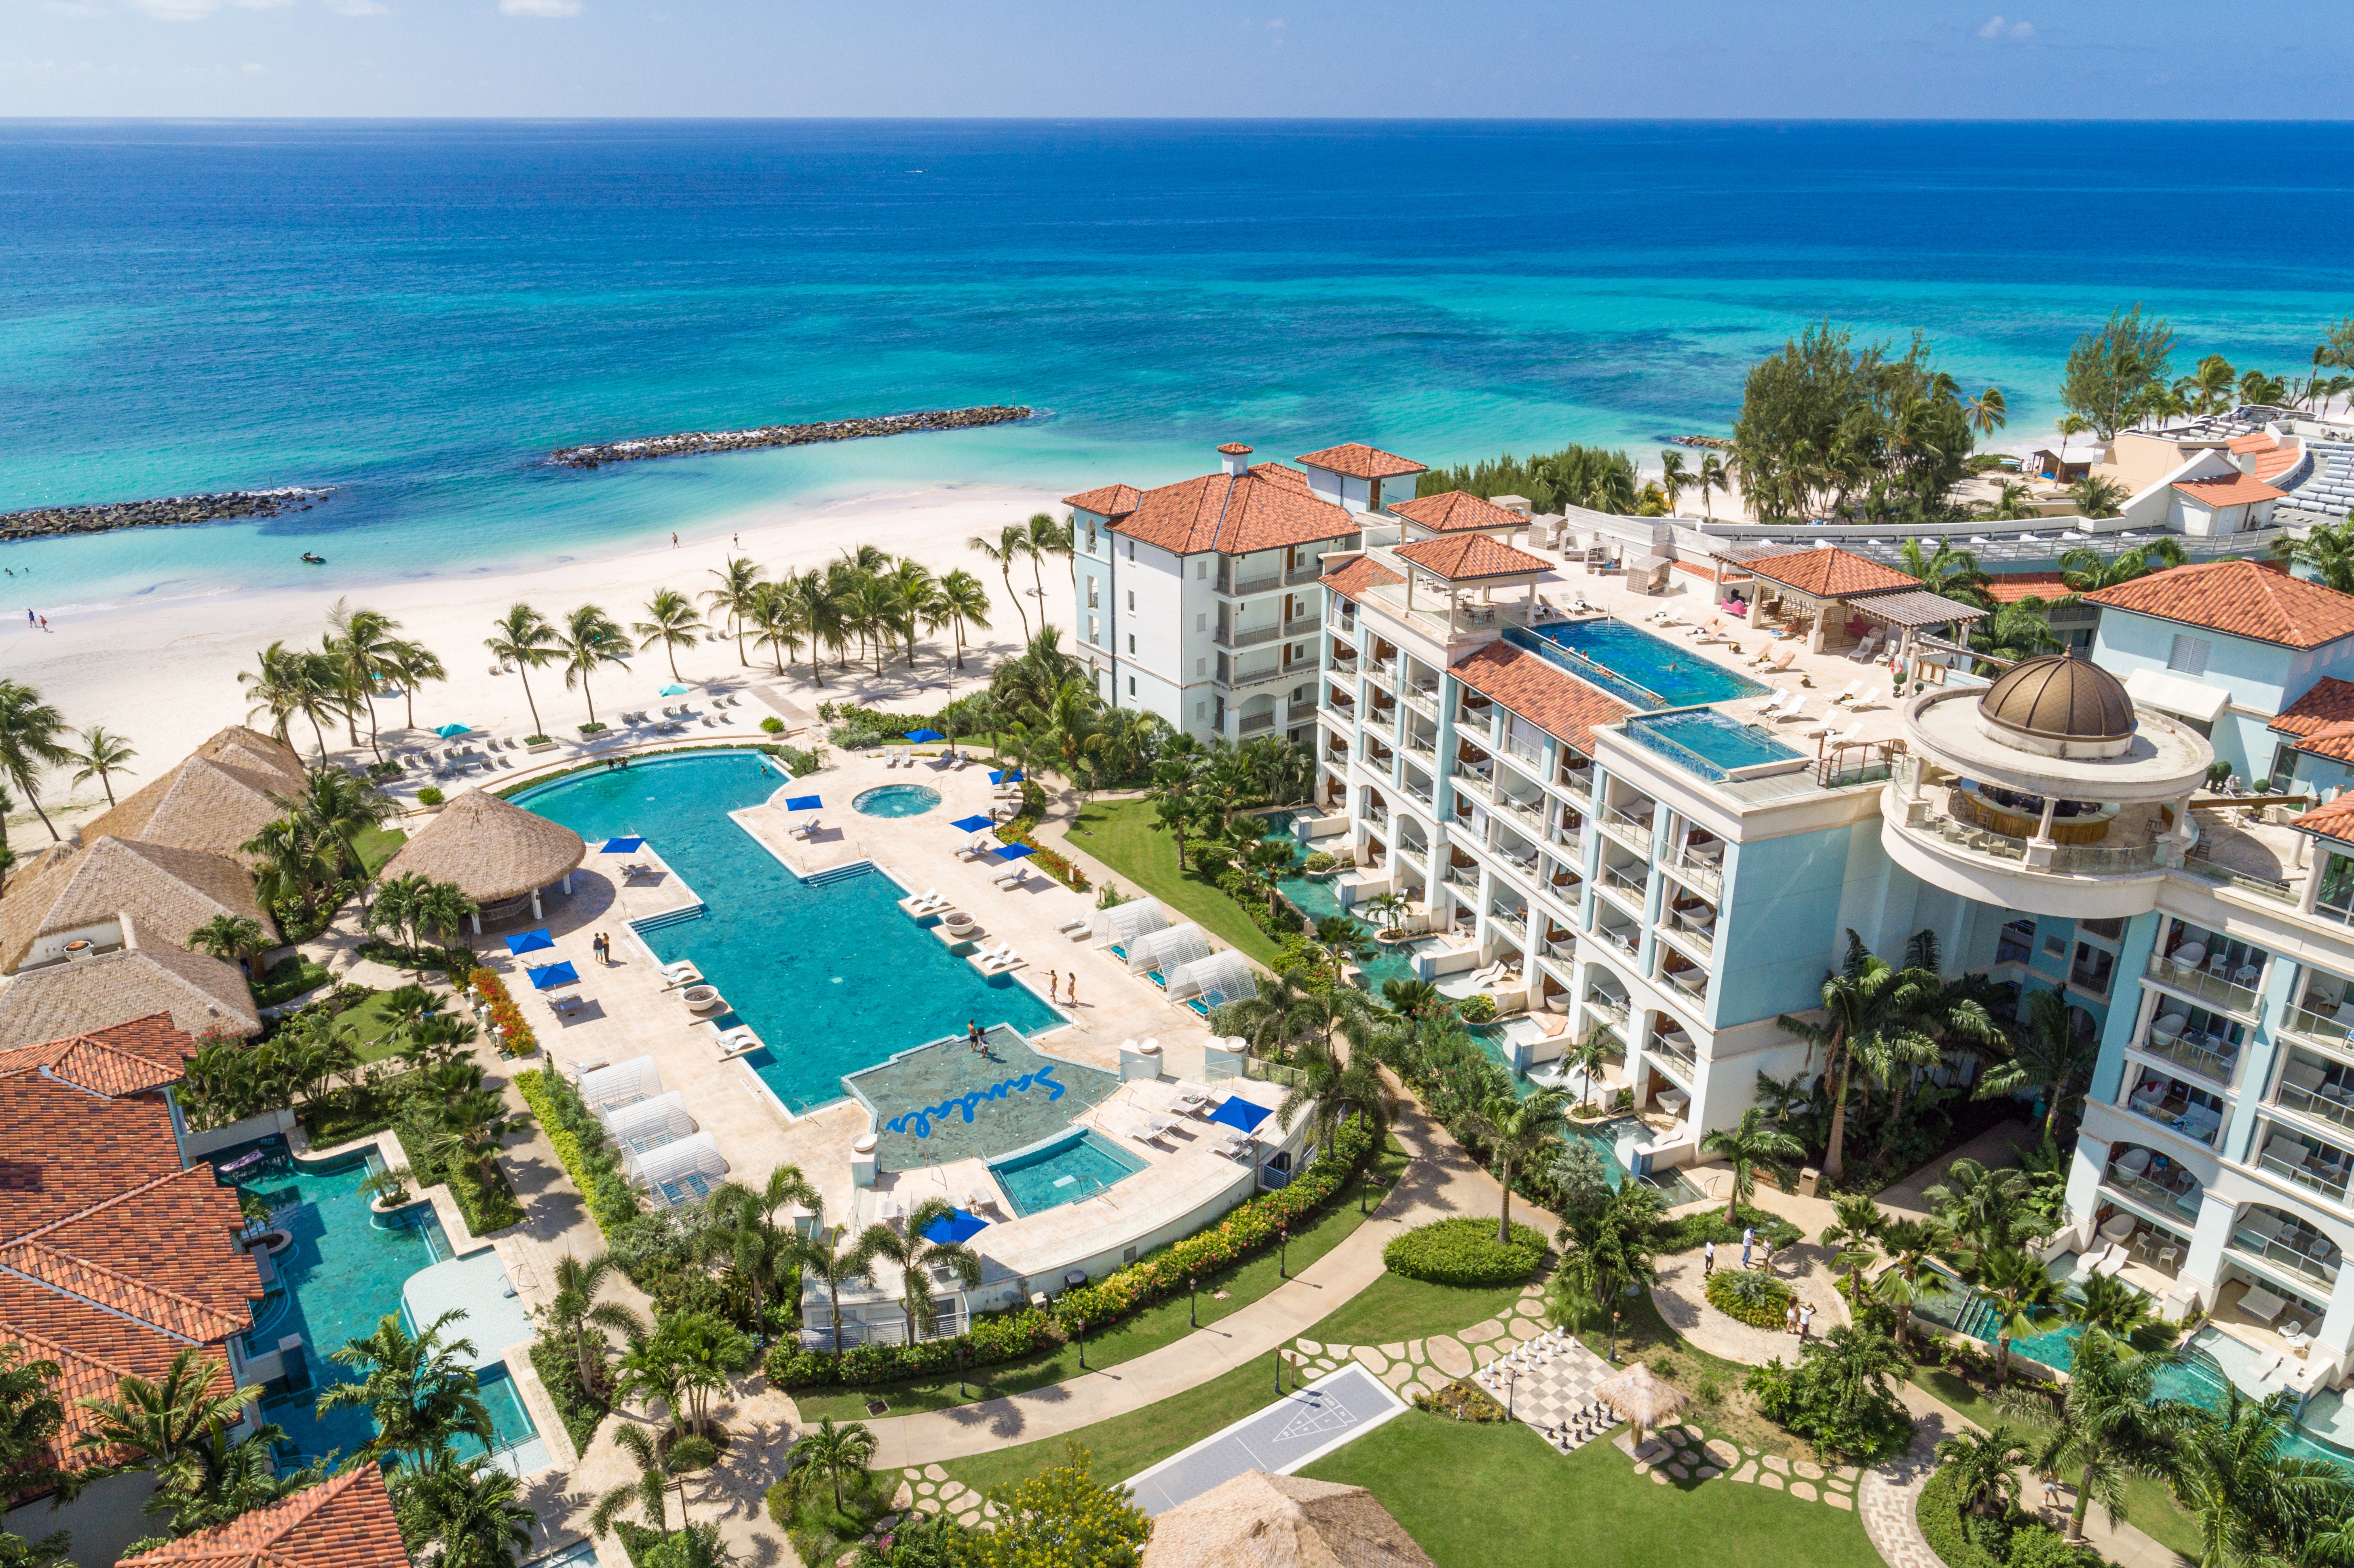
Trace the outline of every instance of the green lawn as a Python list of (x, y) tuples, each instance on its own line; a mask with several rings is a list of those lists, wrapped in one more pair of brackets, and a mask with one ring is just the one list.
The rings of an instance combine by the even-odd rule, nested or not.
[(1067, 841), (1116, 872), (1123, 888), (1152, 895), (1258, 962), (1272, 966), (1279, 953), (1277, 947), (1228, 895), (1190, 870), (1179, 870), (1174, 838), (1158, 824), (1151, 802), (1142, 800), (1094, 803), (1085, 806), (1066, 833)]
[(352, 842), (369, 876), (374, 876), (407, 842), (408, 836), (405, 831), (396, 828), (379, 827), (364, 830), (354, 837)]
[(1305, 1469), (1310, 1478), (1366, 1487), (1441, 1568), (1481, 1568), (1506, 1560), (1522, 1568), (1648, 1568), (1704, 1564), (1713, 1568), (1879, 1568), (1880, 1560), (1856, 1514), (1724, 1479), (1660, 1485), (1638, 1475), (1611, 1442), (1595, 1442), (1564, 1458), (1520, 1424), (1478, 1425), (1408, 1411)]
[[(883, 1398), (895, 1414), (945, 1408), (1050, 1385), (1079, 1374), (1076, 1350), (1069, 1347), (973, 1372), (962, 1397), (956, 1378), (798, 1393), (794, 1400), (803, 1421), (863, 1419), (868, 1400)], [(1193, 1331), (1187, 1298), (1181, 1295), (1135, 1314), (1111, 1330), (1088, 1336), (1087, 1351), (1088, 1369), (1099, 1371), (1165, 1346)], [(1278, 1254), (1269, 1252), (1203, 1280), (1194, 1304), (1201, 1324), (1211, 1324), (1258, 1300), (1281, 1284)], [(1288, 1251), (1289, 1270), (1296, 1275), (1329, 1252), (1363, 1223), (1358, 1209), (1363, 1180), (1355, 1181), (1304, 1231), (1292, 1236)], [(1384, 1187), (1395, 1179), (1406, 1161), (1403, 1149), (1393, 1139), (1373, 1170)]]
[[(2127, 1476), (2125, 1484), (2126, 1520), (2169, 1549), (2195, 1561), (2202, 1554), (2196, 1518), (2179, 1504), (2164, 1483), (2143, 1476)], [(1938, 1368), (1918, 1367), (1911, 1380), (1979, 1427), (1989, 1429), (1999, 1422), (2021, 1431), (2032, 1425), (2002, 1410), (1985, 1393), (1951, 1372)], [(2096, 1502), (2095, 1515), (2102, 1514)]]
[(360, 1061), (366, 1064), (391, 1056), (400, 1043), (394, 1033), (395, 1025), (387, 1003), (390, 992), (378, 991), (337, 1017), (338, 1030), (353, 1040)]
[[(1270, 1354), (1178, 1395), (1070, 1434), (1094, 1456), (1097, 1475), (1122, 1481), (1278, 1398), (1275, 1361)], [(1307, 1330), (1304, 1337), (1325, 1342), (1358, 1343), (1450, 1333), (1508, 1308), (1518, 1289), (1481, 1290), (1428, 1285), (1384, 1273), (1355, 1298)], [(1018, 1480), (1061, 1459), (1066, 1439), (1055, 1436), (947, 1462), (956, 1478), (979, 1490)]]

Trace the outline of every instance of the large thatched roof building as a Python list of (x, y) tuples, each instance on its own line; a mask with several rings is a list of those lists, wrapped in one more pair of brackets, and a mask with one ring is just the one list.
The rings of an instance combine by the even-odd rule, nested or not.
[(161, 945), (104, 953), (86, 960), (22, 969), (0, 988), (0, 1049), (106, 1030), (128, 1021), (167, 1012), (174, 1027), (195, 1036), (222, 1030), (249, 1038), (261, 1031), (250, 990), (237, 968), (207, 956)]
[(568, 895), (570, 875), (586, 858), (587, 845), (578, 833), (480, 789), (459, 794), (411, 837), (378, 874), (385, 882), (414, 874), (433, 882), (456, 884), (480, 906), (475, 929), (519, 916), (526, 906), (535, 919), (542, 915), (541, 892), (560, 883)]
[(1252, 1469), (1157, 1517), (1142, 1556), (1142, 1568), (1437, 1568), (1431, 1560), (1366, 1489)]
[(204, 742), (181, 764), (141, 789), (83, 827), (85, 843), (108, 835), (244, 859), (240, 846), (285, 812), (269, 797), (293, 794), (305, 787), (305, 770), (297, 754), (286, 745), (243, 726), (228, 726)]

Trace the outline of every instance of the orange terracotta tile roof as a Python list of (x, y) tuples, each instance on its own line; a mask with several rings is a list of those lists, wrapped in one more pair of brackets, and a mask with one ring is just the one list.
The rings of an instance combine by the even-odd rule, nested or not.
[(1538, 655), (1500, 641), (1489, 644), (1453, 665), (1450, 673), (1510, 711), (1535, 724), (1581, 751), (1592, 754), (1594, 729), (1628, 717), (1635, 710), (1561, 670)]
[(1398, 546), (1394, 554), (1449, 582), (1531, 574), (1549, 570), (1553, 563), (1481, 534), (1468, 534), (1426, 540)]
[(1364, 479), (1384, 479), (1427, 471), (1427, 466), (1361, 442), (1349, 442), (1298, 457), (1299, 462), (1352, 477)]
[(2058, 571), (1992, 574), (1982, 590), (1998, 604), (2009, 604), (2030, 597), (2050, 600), (2064, 596), (2068, 591)]
[(1359, 520), (1341, 507), (1311, 495), (1302, 473), (1276, 465), (1262, 465), (1239, 475), (1208, 474), (1143, 493), (1131, 515), (1111, 522), (1115, 533), (1182, 555), (1207, 552), (1237, 555), (1344, 536), (1359, 531)]
[(2283, 497), (2286, 493), (2252, 476), (2241, 472), (2216, 477), (2175, 482), (2173, 489), (2207, 505), (2218, 507), (2248, 504)]
[[(0, 1080), (27, 1072), (39, 1072), (95, 1095), (114, 1097), (143, 1092), (178, 1082), (185, 1074), (181, 1062), (121, 1047), (101, 1033), (0, 1051)], [(172, 1029), (169, 1033), (184, 1041), (189, 1038)]]
[(1370, 588), (1385, 584), (1396, 584), (1404, 580), (1401, 575), (1391, 570), (1369, 555), (1355, 556), (1340, 567), (1324, 573), (1320, 580), (1326, 588), (1352, 600), (1361, 599)]
[(2254, 477), (2261, 481), (2271, 481), (2295, 466), (2303, 456), (2301, 444), (2284, 442), (2267, 430), (2236, 438), (2228, 443), (2229, 450), (2235, 454), (2254, 454)]
[(2336, 800), (2292, 820), (2289, 826), (2315, 834), (2354, 843), (2354, 793), (2349, 793)]
[(1101, 514), (1108, 518), (1119, 518), (1134, 511), (1142, 493), (1135, 487), (1123, 483), (1116, 483), (1062, 498), (1063, 503), (1076, 509)]
[(2354, 633), (2354, 597), (2245, 560), (2228, 560), (2176, 567), (2085, 596), (2087, 602), (2294, 648), (2315, 648)]
[(1752, 574), (1817, 599), (1832, 599), (1921, 587), (1921, 580), (1882, 564), (1837, 547), (1829, 546), (1757, 558), (1746, 563)]
[(2354, 683), (2336, 677), (2323, 677), (2269, 723), (2270, 730), (2292, 736), (2310, 736), (2333, 724), (2354, 721)]
[(1251, 454), (1254, 449), (1246, 444), (1236, 442), (1229, 442), (1219, 445), (1215, 450), (1223, 455), (1246, 456)]
[(408, 1560), (380, 1467), (370, 1462), (226, 1523), (197, 1531), (143, 1554), (122, 1559), (116, 1568), (408, 1568)]
[(1515, 529), (1529, 526), (1529, 519), (1518, 513), (1462, 491), (1455, 491), (1387, 505), (1386, 510), (1436, 533), (1508, 528)]

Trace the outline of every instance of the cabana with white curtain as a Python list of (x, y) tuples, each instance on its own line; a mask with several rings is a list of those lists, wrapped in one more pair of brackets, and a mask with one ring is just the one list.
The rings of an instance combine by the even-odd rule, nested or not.
[(610, 1139), (625, 1156), (642, 1153), (684, 1139), (698, 1130), (696, 1122), (686, 1110), (682, 1094), (674, 1090), (600, 1113), (600, 1118)]
[(1257, 996), (1255, 973), (1247, 959), (1238, 951), (1229, 950), (1212, 954), (1164, 972), (1168, 997), (1173, 1002), (1198, 1003), (1197, 1012)]
[(1093, 943), (1097, 948), (1112, 947), (1124, 951), (1138, 936), (1167, 929), (1172, 925), (1165, 909), (1154, 898), (1140, 897), (1096, 914), (1092, 927)]
[(1200, 927), (1191, 922), (1161, 930), (1139, 935), (1127, 944), (1125, 960), (1130, 974), (1167, 973), (1170, 969), (1207, 957), (1213, 949)]
[(652, 1056), (644, 1055), (582, 1073), (577, 1086), (588, 1108), (599, 1114), (661, 1095), (664, 1090)]
[(646, 1191), (658, 1206), (681, 1207), (699, 1202), (726, 1177), (730, 1168), (709, 1132), (697, 1132), (689, 1137), (625, 1158), (624, 1168), (630, 1178)]

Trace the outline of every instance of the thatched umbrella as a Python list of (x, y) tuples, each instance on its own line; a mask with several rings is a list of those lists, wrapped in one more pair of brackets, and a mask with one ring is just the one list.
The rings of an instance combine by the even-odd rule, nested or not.
[(432, 881), (455, 883), (493, 920), (515, 911), (528, 898), (535, 916), (540, 914), (538, 890), (566, 879), (586, 858), (586, 843), (575, 832), (479, 789), (460, 793), (419, 830), (378, 874), (387, 882), (413, 873)]
[(1690, 1402), (1686, 1393), (1655, 1376), (1648, 1366), (1638, 1362), (1595, 1387), (1594, 1395), (1610, 1406), (1617, 1414), (1636, 1426), (1636, 1445), (1639, 1449), (1650, 1430), (1685, 1409)]

